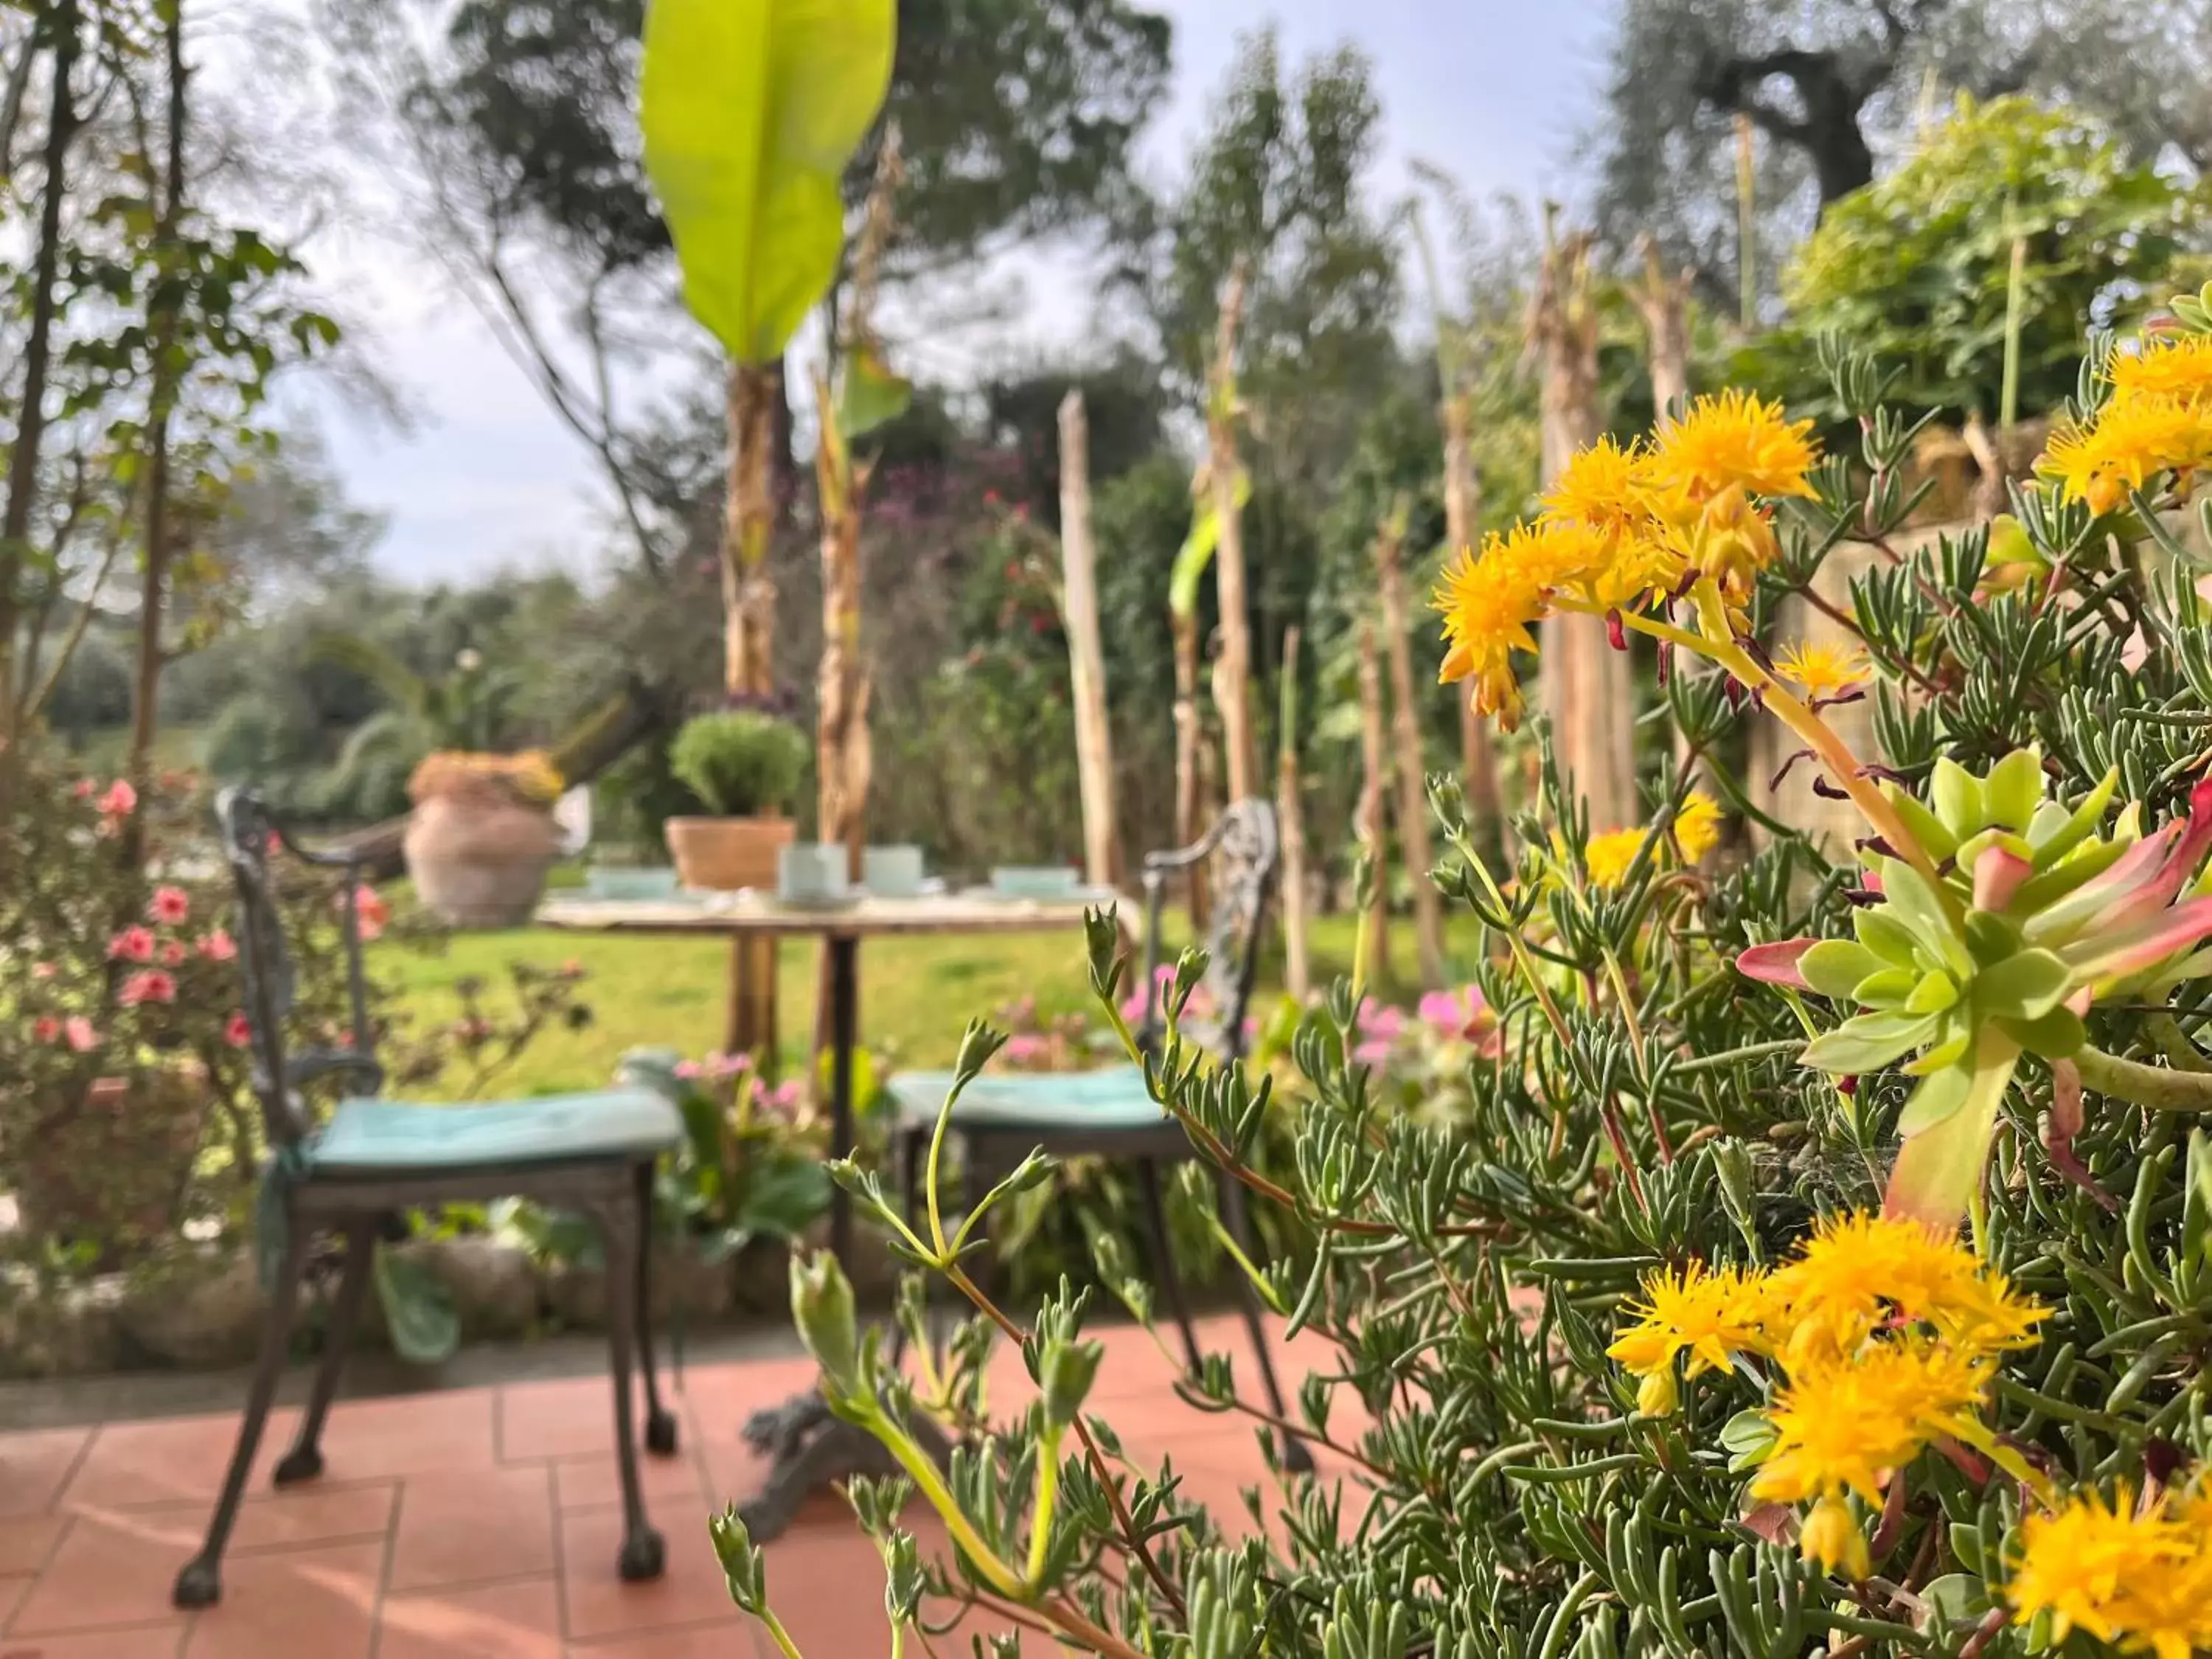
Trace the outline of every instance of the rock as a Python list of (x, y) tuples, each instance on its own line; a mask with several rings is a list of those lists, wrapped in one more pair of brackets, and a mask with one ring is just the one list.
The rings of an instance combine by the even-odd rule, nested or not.
[(41, 1379), (108, 1371), (116, 1368), (124, 1345), (118, 1312), (126, 1291), (123, 1274), (106, 1274), (41, 1294), (28, 1274), (11, 1273), (0, 1281), (0, 1377)]
[(251, 1251), (240, 1250), (168, 1257), (133, 1273), (119, 1310), (120, 1328), (135, 1362), (157, 1367), (210, 1368), (249, 1363), (259, 1350), (267, 1302)]
[[(704, 1262), (694, 1250), (672, 1251), (663, 1241), (655, 1249), (653, 1264), (653, 1316), (656, 1325), (665, 1327), (679, 1302), (687, 1321), (696, 1322), (720, 1319), (732, 1311), (735, 1279), (730, 1261)], [(562, 1262), (548, 1267), (545, 1282), (546, 1298), (556, 1317), (567, 1328), (576, 1329), (604, 1330), (606, 1322), (605, 1276), (603, 1268)]]

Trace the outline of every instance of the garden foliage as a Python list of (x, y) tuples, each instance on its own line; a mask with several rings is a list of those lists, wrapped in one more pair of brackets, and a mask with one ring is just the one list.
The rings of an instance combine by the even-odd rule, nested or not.
[[(1257, 1432), (1279, 1478), (1253, 1498), (1259, 1528), (1224, 1529), (1084, 1403), (1103, 1350), (1082, 1333), (1090, 1297), (1062, 1292), (1021, 1323), (972, 1283), (964, 1264), (976, 1231), (1048, 1173), (1035, 1162), (961, 1214), (902, 1214), (865, 1171), (836, 1170), (905, 1256), (969, 1297), (976, 1316), (939, 1358), (894, 1371), (829, 1257), (793, 1266), (793, 1308), (832, 1410), (879, 1437), (907, 1474), (852, 1494), (887, 1564), (888, 1652), (905, 1652), (976, 1604), (1105, 1656), (1340, 1659), (2143, 1652), (2179, 1659), (2212, 1645), (2212, 1431), (2203, 1366), (2212, 1271), (2212, 1055), (2203, 1047), (2212, 629), (2179, 512), (2212, 452), (2212, 336), (2194, 299), (2172, 332), (2094, 346), (2039, 481), (1994, 527), (1905, 544), (1911, 425), (1884, 411), (1887, 373), (1838, 346), (1823, 356), (1857, 441), (1823, 457), (1808, 424), (1741, 395), (1701, 400), (1654, 440), (1578, 457), (1532, 522), (1457, 557), (1440, 588), (1450, 677), (1508, 721), (1545, 617), (1586, 611), (1656, 646), (1680, 751), (1656, 744), (1646, 827), (1595, 839), (1553, 766), (1507, 870), (1479, 858), (1451, 781), (1431, 781), (1448, 848), (1437, 879), (1487, 925), (1457, 1088), (1407, 1100), (1355, 981), (1304, 1012), (1290, 1045), (1299, 1081), (1214, 1066), (1178, 1027), (1202, 963), (1187, 955), (1168, 990), (1169, 1032), (1146, 1076), (1200, 1155), (1310, 1243), (1251, 1271), (1285, 1323), (1339, 1348), (1279, 1424), (1249, 1401), (1226, 1354), (1181, 1384), (1191, 1403)], [(1747, 798), (1722, 759), (1747, 723), (1775, 720), (1867, 822), (1856, 846), (1826, 847), (1771, 821), (1754, 852), (1711, 852), (1715, 817)], [(1774, 638), (1778, 601), (1854, 544), (1873, 552), (1846, 608), (1850, 647)], [(790, 1653), (761, 1555), (732, 1514), (713, 1522), (734, 1595)], [(1090, 972), (1101, 1016), (1134, 1054), (1117, 929), (1101, 915), (1090, 930)], [(994, 1335), (1021, 1344), (1035, 1395), (987, 1422), (980, 1376)], [(901, 1514), (918, 1494), (957, 1546), (949, 1562), (925, 1560)], [(1270, 1436), (1285, 1428), (1310, 1443), (1321, 1473), (1281, 1474)], [(1833, 713), (1866, 699), (1879, 752), (1852, 752)], [(959, 1443), (940, 1471), (908, 1431), (927, 1415)], [(963, 1087), (1005, 1040), (977, 1025), (957, 1067)], [(1152, 1294), (1108, 1253), (1103, 1275), (1140, 1316)], [(1290, 1158), (1261, 1167), (1253, 1148), (1286, 1117)]]

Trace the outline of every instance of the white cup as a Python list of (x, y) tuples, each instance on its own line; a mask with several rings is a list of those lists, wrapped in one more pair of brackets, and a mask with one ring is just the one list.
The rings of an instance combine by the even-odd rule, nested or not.
[(778, 896), (783, 899), (803, 902), (842, 898), (848, 890), (845, 850), (841, 845), (817, 843), (789, 843), (778, 851)]
[(924, 861), (921, 848), (910, 844), (866, 848), (863, 852), (863, 884), (872, 896), (904, 898), (917, 895), (924, 880)]

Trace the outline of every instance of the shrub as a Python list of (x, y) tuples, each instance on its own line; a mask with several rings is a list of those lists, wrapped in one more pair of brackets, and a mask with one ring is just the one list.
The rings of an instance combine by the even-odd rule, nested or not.
[(752, 711), (733, 710), (698, 715), (686, 723), (674, 738), (670, 750), (670, 769), (713, 814), (727, 817), (780, 816), (792, 811), (810, 755), (805, 736), (790, 723)]
[[(1150, 1084), (1200, 1152), (1318, 1241), (1308, 1265), (1255, 1264), (1254, 1283), (1291, 1325), (1334, 1342), (1338, 1364), (1304, 1382), (1286, 1423), (1264, 1422), (1217, 1354), (1181, 1390), (1227, 1421), (1300, 1436), (1321, 1463), (1259, 1500), (1270, 1528), (1238, 1540), (1082, 1407), (1103, 1351), (1081, 1332), (1088, 1297), (1056, 1295), (1024, 1327), (979, 1293), (956, 1261), (967, 1224), (899, 1213), (865, 1172), (836, 1171), (902, 1249), (969, 1296), (978, 1311), (944, 1368), (901, 1377), (857, 1338), (849, 1287), (827, 1257), (793, 1271), (793, 1310), (833, 1411), (883, 1441), (907, 1474), (852, 1493), (888, 1565), (893, 1625), (940, 1631), (969, 1605), (1043, 1626), (1079, 1650), (1165, 1659), (1903, 1654), (2191, 1653), (2212, 1648), (2212, 1424), (2204, 1364), (2212, 1277), (2212, 623), (2168, 514), (2212, 457), (2212, 310), (2179, 301), (2179, 337), (2095, 349), (2075, 410), (2017, 518), (1915, 549), (1895, 544), (1910, 429), (1880, 407), (1886, 380), (1865, 357), (1831, 353), (1832, 389), (1857, 425), (1856, 453), (1820, 458), (1804, 425), (1743, 398), (1703, 398), (1651, 444), (1579, 457), (1529, 525), (1455, 561), (1440, 591), (1450, 675), (1502, 721), (1520, 716), (1520, 664), (1545, 616), (1595, 611), (1670, 653), (1666, 701), (1684, 748), (1654, 744), (1650, 819), (1603, 849), (1550, 764), (1509, 871), (1481, 861), (1451, 781), (1431, 781), (1448, 849), (1437, 877), (1488, 928), (1463, 1105), (1439, 1121), (1379, 1088), (1361, 985), (1341, 982), (1298, 1026), (1295, 1173), (1255, 1170), (1246, 1153), (1264, 1097), (1170, 1033)], [(1688, 842), (1692, 763), (1733, 803), (1748, 796), (1715, 757), (1730, 733), (1771, 719), (1866, 826), (1839, 862), (1788, 823), (1748, 857), (1699, 862)], [(1874, 552), (1844, 608), (1853, 644), (1761, 645), (1761, 622), (1846, 541)], [(980, 1423), (982, 1356), (993, 1332), (1022, 1341), (1036, 1396), (997, 1425)], [(712, 1527), (740, 1605), (768, 1613), (762, 1557), (732, 1514)], [(1092, 991), (1115, 1029), (1127, 968), (1113, 921), (1090, 927)], [(959, 1546), (950, 1564), (924, 1563), (898, 1516), (917, 1491)], [(965, 1443), (940, 1474), (908, 1425), (926, 1413)], [(1863, 699), (1878, 754), (1854, 753), (1834, 711)], [(972, 1078), (1003, 1039), (975, 1026), (957, 1068)], [(1169, 993), (1176, 1017), (1203, 964), (1191, 953)], [(1037, 1176), (1029, 1170), (976, 1201), (988, 1212)], [(1148, 1289), (1101, 1273), (1140, 1312)]]

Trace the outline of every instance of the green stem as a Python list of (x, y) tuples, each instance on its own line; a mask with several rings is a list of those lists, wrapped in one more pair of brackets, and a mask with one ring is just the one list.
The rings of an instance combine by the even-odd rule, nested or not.
[(2212, 1112), (2212, 1073), (2193, 1073), (2153, 1066), (2117, 1057), (2092, 1047), (2084, 1047), (2072, 1058), (2086, 1088), (2149, 1109), (2183, 1112)]
[(775, 1641), (784, 1659), (804, 1659), (803, 1656), (786, 1629), (772, 1609), (763, 1604), (757, 1616)]
[(1030, 1542), (1024, 1576), (1033, 1594), (1042, 1590), (1060, 1474), (1059, 1455), (1060, 1431), (1053, 1428), (1042, 1437), (1039, 1448), (1039, 1459)]
[(2027, 238), (2016, 234), (2013, 236), (2008, 283), (2002, 375), (1999, 414), (1999, 437), (2010, 429), (2016, 421), (2021, 338), (2024, 313)]

